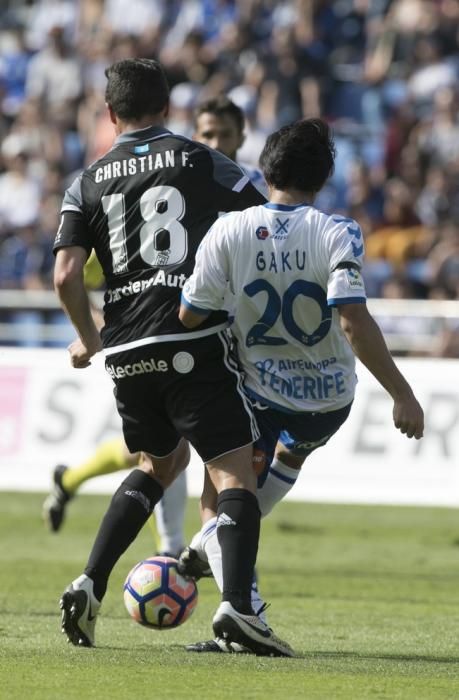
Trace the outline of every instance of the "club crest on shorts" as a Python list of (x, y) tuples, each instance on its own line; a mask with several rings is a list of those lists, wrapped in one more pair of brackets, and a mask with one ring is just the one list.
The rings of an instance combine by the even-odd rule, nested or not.
[(177, 353), (173, 356), (172, 363), (173, 367), (178, 373), (182, 373), (184, 374), (189, 372), (193, 369), (195, 362), (193, 356), (187, 352), (182, 351)]

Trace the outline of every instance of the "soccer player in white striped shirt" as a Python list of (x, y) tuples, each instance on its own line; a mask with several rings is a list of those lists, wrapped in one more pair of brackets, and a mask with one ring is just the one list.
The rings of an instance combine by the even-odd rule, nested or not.
[[(312, 451), (326, 443), (345, 421), (350, 411), (356, 385), (355, 355), (361, 360), (393, 399), (394, 426), (408, 437), (422, 438), (424, 422), (423, 412), (409, 385), (394, 363), (379, 328), (367, 310), (365, 289), (361, 274), (364, 246), (361, 229), (354, 220), (322, 213), (313, 207), (314, 198), (334, 169), (334, 145), (328, 126), (320, 119), (307, 119), (282, 128), (269, 137), (260, 158), (261, 167), (269, 188), (270, 203), (227, 214), (215, 222), (200, 245), (193, 274), (184, 286), (179, 319), (189, 328), (198, 327), (212, 310), (220, 309), (231, 300), (234, 316), (232, 329), (245, 375), (245, 388), (254, 405), (262, 438), (255, 445), (255, 455), (262, 458), (258, 496), (261, 514), (265, 516), (293, 485), (303, 462)], [(210, 517), (203, 527), (201, 540), (193, 539), (203, 557), (207, 556), (218, 582), (219, 578), (217, 537)], [(192, 650), (226, 650), (223, 644), (203, 643)], [(205, 516), (212, 516), (212, 498), (208, 492), (204, 494)]]

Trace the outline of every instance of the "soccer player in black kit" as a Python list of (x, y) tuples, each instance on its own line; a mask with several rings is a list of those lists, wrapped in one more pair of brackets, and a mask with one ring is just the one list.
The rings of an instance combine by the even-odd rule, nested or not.
[[(168, 85), (161, 65), (153, 60), (128, 58), (107, 68), (106, 102), (117, 136), (113, 149), (87, 168), (65, 192), (56, 240), (55, 287), (61, 303), (79, 335), (69, 348), (73, 367), (87, 368), (93, 355), (103, 348), (107, 371), (114, 380), (117, 406), (122, 419), (125, 441), (131, 452), (142, 451), (145, 455), (140, 467), (129, 474), (115, 493), (100, 526), (85, 571), (67, 587), (61, 598), (62, 630), (73, 645), (94, 646), (96, 617), (113, 567), (141, 529), (167, 487), (188, 464), (190, 442), (201, 457), (218, 492), (218, 533), (222, 550), (224, 589), (221, 602), (213, 621), (215, 635), (240, 644), (261, 655), (292, 655), (291, 650), (254, 614), (250, 604), (250, 589), (258, 545), (260, 514), (255, 494), (256, 478), (252, 466), (252, 444), (259, 434), (249, 403), (242, 390), (242, 379), (230, 346), (225, 312), (213, 313), (198, 331), (188, 331), (178, 320), (181, 289), (193, 269), (196, 249), (220, 211), (239, 210), (265, 201), (238, 166), (220, 153), (166, 130), (164, 123), (168, 108)], [(93, 248), (104, 271), (107, 287), (104, 302), (105, 325), (100, 336), (93, 322), (83, 280), (83, 267)]]

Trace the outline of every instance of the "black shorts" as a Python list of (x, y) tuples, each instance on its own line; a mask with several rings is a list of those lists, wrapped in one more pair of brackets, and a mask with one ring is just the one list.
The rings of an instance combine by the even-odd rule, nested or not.
[(223, 331), (197, 339), (156, 343), (115, 354), (106, 357), (105, 366), (115, 383), (115, 394), (118, 411), (122, 419), (124, 437), (130, 452), (145, 451), (156, 457), (165, 457), (175, 450), (181, 438), (188, 439), (203, 461), (207, 462), (254, 441), (259, 435), (252, 407), (242, 388), (242, 376), (232, 350), (229, 332)]
[(258, 477), (258, 486), (261, 487), (267, 476), (270, 465), (273, 459), (277, 442), (281, 442), (292, 454), (305, 458), (315, 450), (325, 445), (328, 441), (338, 430), (348, 417), (352, 406), (352, 402), (344, 407), (336, 410), (322, 413), (318, 412), (308, 412), (288, 413), (266, 407), (266, 409), (257, 408), (255, 412), (261, 435), (254, 445), (254, 464)]

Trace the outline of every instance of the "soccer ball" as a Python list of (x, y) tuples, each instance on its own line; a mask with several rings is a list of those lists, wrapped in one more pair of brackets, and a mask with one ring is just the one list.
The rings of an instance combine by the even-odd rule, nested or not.
[(129, 572), (124, 585), (124, 601), (128, 612), (132, 619), (141, 624), (150, 628), (161, 630), (177, 627), (186, 621), (191, 615), (197, 604), (198, 594), (195, 582), (184, 578), (177, 570), (177, 560), (170, 557), (157, 556), (141, 561)]

